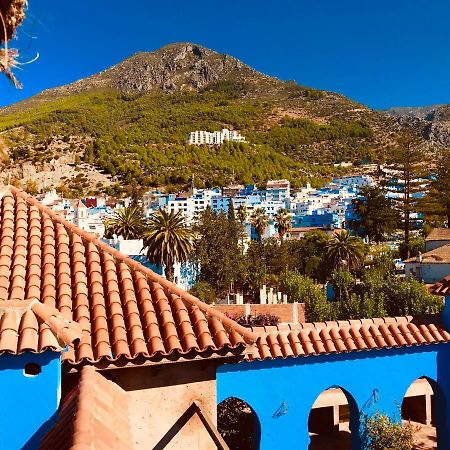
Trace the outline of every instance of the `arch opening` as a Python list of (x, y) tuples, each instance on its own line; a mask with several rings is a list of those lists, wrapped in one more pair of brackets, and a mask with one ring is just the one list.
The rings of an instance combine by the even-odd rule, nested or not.
[(261, 432), (261, 428), (259, 419), (256, 413), (250, 405), (241, 399), (234, 397), (229, 397), (217, 405), (217, 426), (218, 430), (231, 450), (259, 450), (260, 446)]
[(438, 384), (432, 379), (425, 377), (420, 377), (412, 382), (406, 392), (401, 405), (401, 416), (403, 421), (411, 423), (415, 429), (414, 437), (415, 445), (419, 448), (436, 449), (440, 433), (442, 433), (445, 422), (445, 407), (443, 394)]
[(309, 450), (321, 450), (327, 448), (339, 450), (350, 450), (353, 448), (358, 448), (359, 442), (359, 412), (356, 402), (351, 395), (340, 387), (332, 387), (322, 392), (316, 399), (311, 409), (308, 420), (308, 430), (310, 438)]

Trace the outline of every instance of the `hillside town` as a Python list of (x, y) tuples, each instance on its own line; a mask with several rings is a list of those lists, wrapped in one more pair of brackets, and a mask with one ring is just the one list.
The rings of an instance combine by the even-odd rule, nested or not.
[[(252, 185), (232, 185), (221, 188), (203, 189), (192, 188), (188, 191), (175, 194), (167, 194), (155, 189), (144, 193), (141, 200), (144, 214), (147, 218), (161, 208), (174, 213), (180, 213), (187, 224), (193, 224), (202, 212), (209, 208), (218, 213), (227, 213), (231, 203), (236, 211), (241, 205), (246, 211), (249, 218), (256, 209), (262, 209), (270, 220), (263, 238), (273, 237), (276, 233), (274, 218), (281, 208), (289, 212), (292, 222), (291, 233), (298, 233), (303, 228), (312, 228), (332, 230), (345, 227), (345, 222), (352, 217), (351, 206), (352, 200), (356, 198), (360, 187), (375, 185), (373, 177), (366, 175), (337, 178), (322, 188), (313, 188), (309, 185), (292, 193), (289, 180), (268, 180), (264, 189), (259, 189)], [(103, 195), (89, 196), (74, 200), (60, 197), (54, 189), (46, 193), (36, 196), (44, 205), (61, 214), (69, 221), (101, 238), (104, 233), (104, 222), (113, 216), (118, 209), (130, 206), (132, 198), (119, 199)], [(253, 236), (251, 230), (248, 228), (249, 237)]]

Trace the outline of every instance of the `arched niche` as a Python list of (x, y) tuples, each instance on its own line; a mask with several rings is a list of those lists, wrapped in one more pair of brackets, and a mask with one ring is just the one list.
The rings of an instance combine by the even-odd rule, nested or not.
[(245, 401), (235, 397), (229, 397), (218, 404), (217, 411), (217, 426), (218, 430), (231, 450), (259, 450), (261, 437), (261, 427), (259, 419), (256, 413), (250, 405)]
[(442, 390), (436, 381), (427, 377), (420, 377), (413, 381), (408, 388), (403, 398), (401, 406), (401, 417), (404, 422), (409, 422), (416, 428), (415, 437), (416, 444), (421, 448), (426, 448), (431, 450), (435, 448), (445, 448), (441, 445), (446, 434), (445, 429), (446, 401)]
[(333, 386), (323, 391), (316, 399), (311, 409), (308, 419), (308, 430), (310, 438), (309, 450), (337, 449), (342, 450), (349, 450), (359, 448), (359, 411), (355, 400), (347, 391), (338, 386)]

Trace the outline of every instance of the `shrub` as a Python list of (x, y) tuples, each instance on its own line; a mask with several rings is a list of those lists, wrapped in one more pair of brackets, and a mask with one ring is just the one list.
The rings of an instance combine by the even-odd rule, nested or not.
[(413, 435), (416, 430), (409, 422), (405, 424), (393, 420), (388, 416), (377, 412), (371, 416), (363, 415), (361, 423), (363, 439), (363, 444), (362, 448), (365, 450), (412, 450), (414, 443)]
[(251, 327), (254, 326), (274, 326), (278, 324), (280, 319), (278, 316), (271, 314), (267, 314), (243, 315), (231, 315), (227, 314), (227, 316), (243, 326)]
[(280, 286), (283, 293), (287, 294), (289, 302), (294, 302), (305, 303), (305, 312), (307, 321), (315, 321), (332, 320), (333, 314), (331, 304), (327, 301), (324, 289), (318, 285), (310, 278), (302, 275), (297, 272), (291, 271), (282, 275), (280, 279)]
[(189, 292), (207, 304), (211, 304), (215, 302), (217, 298), (217, 294), (211, 284), (205, 281), (201, 281), (193, 285)]

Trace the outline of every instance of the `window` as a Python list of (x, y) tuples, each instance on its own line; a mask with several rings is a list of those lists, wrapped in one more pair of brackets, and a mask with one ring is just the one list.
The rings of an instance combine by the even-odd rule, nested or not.
[(29, 363), (27, 364), (26, 364), (24, 369), (23, 372), (24, 376), (30, 377), (34, 377), (38, 376), (41, 372), (41, 366), (37, 363)]

